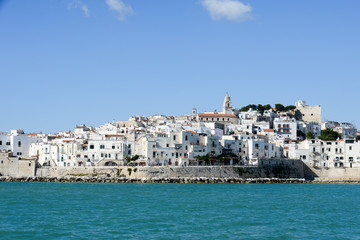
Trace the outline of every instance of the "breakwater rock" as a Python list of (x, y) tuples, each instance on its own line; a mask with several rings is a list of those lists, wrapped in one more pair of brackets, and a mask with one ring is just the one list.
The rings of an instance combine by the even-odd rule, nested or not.
[(137, 178), (115, 177), (95, 176), (87, 175), (85, 176), (76, 176), (54, 177), (12, 177), (4, 176), (0, 177), (0, 182), (66, 182), (99, 183), (307, 183), (311, 182), (301, 178), (288, 178), (284, 179), (278, 178), (212, 178), (198, 177), (188, 178), (184, 177), (176, 178)]

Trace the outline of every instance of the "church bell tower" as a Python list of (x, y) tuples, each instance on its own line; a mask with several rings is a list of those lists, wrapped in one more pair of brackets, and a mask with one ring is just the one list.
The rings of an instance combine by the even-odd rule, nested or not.
[(233, 114), (232, 105), (231, 99), (229, 95), (227, 94), (229, 93), (227, 93), (224, 100), (223, 105), (223, 114)]

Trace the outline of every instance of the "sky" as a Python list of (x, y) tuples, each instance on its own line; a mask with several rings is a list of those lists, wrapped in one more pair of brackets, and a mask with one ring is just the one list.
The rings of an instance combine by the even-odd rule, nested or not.
[(349, 122), (360, 128), (360, 116), (358, 95), (360, 84), (360, 0), (291, 0), (250, 0), (246, 1), (228, 0), (39, 0), (0, 0), (0, 131), (22, 128), (26, 132), (36, 132), (53, 133), (73, 129), (77, 125), (84, 124), (96, 127), (108, 122), (126, 120), (131, 116), (160, 114), (169, 115), (191, 114), (192, 107), (196, 106), (198, 112), (222, 110), (222, 103), (227, 92), (231, 96), (233, 107), (239, 108), (249, 104), (273, 104), (294, 105), (297, 100), (304, 100), (310, 105), (322, 105), (322, 120)]

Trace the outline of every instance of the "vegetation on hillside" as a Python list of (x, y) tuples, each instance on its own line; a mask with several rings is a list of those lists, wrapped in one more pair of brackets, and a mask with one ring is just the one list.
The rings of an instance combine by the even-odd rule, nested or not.
[(306, 134), (306, 139), (315, 139), (315, 135), (310, 131), (309, 130)]
[[(270, 104), (263, 105), (259, 104), (258, 105), (254, 104), (250, 104), (248, 105), (243, 107), (238, 110), (241, 112), (247, 112), (251, 107), (251, 109), (259, 111), (262, 115), (265, 110), (269, 110), (273, 108), (272, 107)], [(275, 111), (285, 112), (293, 110), (296, 108), (294, 105), (290, 105), (285, 107), (284, 105), (280, 104), (275, 104)]]
[(321, 135), (320, 139), (326, 141), (333, 141), (337, 140), (340, 136), (338, 132), (331, 130), (333, 129), (327, 128), (326, 129), (321, 131)]

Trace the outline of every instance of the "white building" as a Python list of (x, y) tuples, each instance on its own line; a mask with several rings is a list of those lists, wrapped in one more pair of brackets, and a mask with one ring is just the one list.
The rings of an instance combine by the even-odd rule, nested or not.
[(12, 152), (14, 157), (15, 156), (19, 156), (28, 157), (30, 156), (29, 151), (29, 147), (32, 143), (41, 142), (44, 140), (37, 135), (41, 135), (39, 134), (25, 134), (23, 130), (12, 130), (8, 133), (4, 132), (0, 133), (0, 151)]
[(278, 135), (282, 136), (282, 138), (287, 139), (293, 140), (297, 140), (297, 123), (295, 119), (294, 118), (286, 117), (283, 117), (279, 118), (275, 118), (274, 123), (274, 129)]

